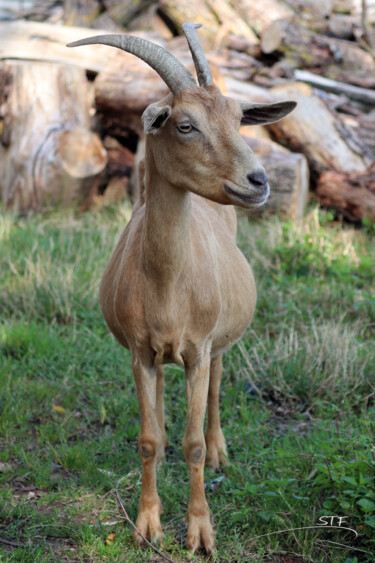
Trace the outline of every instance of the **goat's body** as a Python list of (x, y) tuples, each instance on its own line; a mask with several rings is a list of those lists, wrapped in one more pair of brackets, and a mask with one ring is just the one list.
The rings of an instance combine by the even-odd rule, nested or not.
[[(161, 505), (156, 486), (156, 461), (162, 457), (166, 442), (163, 403), (164, 379), (163, 363), (176, 363), (184, 366), (186, 375), (187, 403), (186, 427), (182, 445), (190, 476), (190, 499), (187, 514), (188, 523), (187, 546), (193, 553), (202, 545), (209, 554), (214, 550), (215, 541), (204, 489), (204, 461), (215, 468), (227, 463), (225, 440), (220, 424), (219, 407), (219, 392), (222, 373), (222, 354), (239, 339), (251, 320), (256, 302), (255, 284), (250, 267), (236, 245), (236, 214), (232, 205), (248, 208), (265, 204), (270, 192), (265, 172), (239, 133), (240, 124), (260, 124), (276, 121), (294, 109), (295, 102), (265, 104), (240, 103), (223, 96), (213, 83), (210, 69), (195, 35), (193, 24), (184, 24), (183, 28), (193, 56), (200, 87), (186, 68), (163, 48), (134, 36), (107, 35), (76, 41), (71, 46), (101, 43), (118, 47), (139, 57), (157, 71), (170, 88), (172, 94), (145, 109), (142, 117), (146, 139), (144, 160), (139, 164), (140, 196), (131, 218), (103, 275), (100, 290), (100, 301), (106, 322), (120, 343), (131, 350), (132, 366), (141, 417), (139, 450), (142, 461), (142, 487), (137, 526), (145, 537), (157, 540), (162, 534), (160, 519)], [(206, 434), (203, 430), (206, 410), (208, 415)]]
[[(197, 195), (187, 193), (186, 197), (191, 198), (190, 216), (181, 217), (182, 221), (189, 223), (189, 235), (185, 242), (186, 250), (183, 262), (175, 265), (179, 275), (162, 282), (150, 274), (144, 259), (144, 230), (146, 226), (146, 203), (138, 208), (133, 214), (103, 275), (100, 294), (101, 304), (106, 322), (121, 344), (139, 355), (149, 368), (166, 363), (172, 363), (192, 365), (202, 353), (202, 348), (209, 349), (212, 357), (220, 355), (227, 350), (239, 339), (251, 320), (255, 308), (256, 294), (254, 279), (249, 265), (236, 245), (236, 214), (233, 207), (211, 202)], [(171, 212), (176, 210), (164, 209), (164, 223), (166, 231)], [(164, 243), (169, 246), (174, 242), (167, 238)], [(159, 254), (161, 241), (158, 240)]]

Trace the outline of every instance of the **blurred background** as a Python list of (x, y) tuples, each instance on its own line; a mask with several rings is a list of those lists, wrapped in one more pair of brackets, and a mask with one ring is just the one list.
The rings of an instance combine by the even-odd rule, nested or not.
[(192, 62), (180, 27), (184, 21), (203, 23), (198, 33), (213, 69), (216, 82), (227, 95), (238, 99), (265, 102), (290, 98), (299, 101), (298, 109), (282, 122), (268, 127), (242, 128), (245, 139), (268, 170), (274, 194), (264, 212), (275, 212), (294, 218), (302, 216), (310, 196), (352, 221), (375, 220), (374, 170), (375, 130), (375, 0), (265, 0), (259, 3), (248, 0), (193, 0), (178, 2), (174, 0), (141, 0), (119, 2), (115, 0), (17, 1), (3, 0), (0, 4), (0, 161), (1, 193), (4, 206), (22, 213), (56, 204), (78, 204), (88, 209), (103, 196), (105, 201), (122, 199), (126, 194), (136, 197), (136, 151), (143, 134), (139, 118), (147, 105), (164, 96), (169, 91), (157, 74), (144, 63), (131, 55), (99, 45), (67, 50), (66, 42), (102, 32), (135, 33), (163, 45), (189, 66)]

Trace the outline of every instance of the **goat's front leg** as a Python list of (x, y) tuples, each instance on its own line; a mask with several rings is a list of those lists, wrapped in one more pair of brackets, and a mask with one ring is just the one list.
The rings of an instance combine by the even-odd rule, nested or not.
[(218, 469), (220, 464), (224, 465), (228, 465), (225, 439), (220, 425), (219, 402), (219, 392), (223, 369), (222, 364), (222, 356), (211, 359), (210, 372), (210, 379), (208, 395), (208, 415), (207, 428), (205, 437), (207, 450), (206, 465)]
[(190, 486), (190, 500), (187, 515), (188, 525), (187, 548), (194, 553), (200, 546), (204, 547), (209, 554), (213, 552), (215, 545), (214, 535), (210, 519), (210, 511), (205, 497), (204, 486), (204, 470), (206, 447), (203, 430), (209, 382), (209, 366), (210, 358), (207, 354), (199, 363), (188, 369), (186, 374), (187, 390), (187, 419), (186, 428), (183, 440), (183, 451), (189, 468)]
[[(156, 371), (145, 367), (137, 358), (133, 359), (132, 364), (141, 416), (141, 425), (138, 443), (139, 451), (142, 461), (142, 492), (139, 505), (139, 513), (136, 523), (137, 527), (147, 539), (158, 541), (162, 535), (162, 530), (160, 522), (160, 515), (162, 511), (162, 506), (157, 492), (156, 481), (156, 464), (158, 453), (162, 443), (162, 437), (158, 422), (156, 410)], [(138, 533), (134, 531), (134, 539), (141, 544), (143, 540)]]
[(157, 369), (156, 397), (156, 413), (160, 430), (162, 437), (162, 442), (157, 457), (157, 461), (160, 462), (165, 458), (165, 449), (167, 445), (167, 437), (165, 429), (164, 399), (164, 365), (160, 365)]

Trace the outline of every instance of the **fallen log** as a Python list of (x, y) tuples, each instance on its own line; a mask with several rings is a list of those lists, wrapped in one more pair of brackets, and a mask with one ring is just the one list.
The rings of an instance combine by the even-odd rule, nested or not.
[(345, 218), (354, 221), (365, 219), (375, 222), (375, 169), (374, 167), (363, 174), (347, 174), (335, 171), (328, 171), (323, 173), (319, 179), (316, 190), (316, 196), (322, 205), (338, 210)]
[(44, 63), (23, 63), (6, 61), (0, 64), (1, 82), (6, 84), (6, 89), (0, 92), (0, 101), (2, 124), (0, 143), (0, 192), (4, 206), (22, 213), (60, 204), (67, 206), (77, 203), (84, 205), (96, 189), (99, 175), (104, 169), (106, 164), (106, 153), (97, 134), (90, 131), (89, 100), (87, 82), (84, 71), (76, 67)]
[(281, 101), (291, 99), (297, 101), (297, 107), (292, 113), (279, 122), (267, 126), (275, 140), (281, 144), (295, 151), (303, 153), (307, 157), (314, 180), (325, 170), (341, 170), (345, 172), (354, 172), (363, 173), (371, 163), (373, 159), (372, 151), (359, 139), (354, 130), (344, 123), (339, 114), (330, 110), (321, 99), (313, 95), (311, 87), (302, 83), (292, 83), (287, 85), (277, 86), (271, 89), (271, 94)]

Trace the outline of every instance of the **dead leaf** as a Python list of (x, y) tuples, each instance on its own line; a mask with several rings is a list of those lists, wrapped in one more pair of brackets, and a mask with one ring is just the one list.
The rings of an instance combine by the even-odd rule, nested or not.
[(108, 545), (112, 545), (116, 534), (114, 533), (112, 533), (108, 535), (106, 539), (106, 544)]

